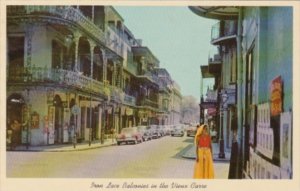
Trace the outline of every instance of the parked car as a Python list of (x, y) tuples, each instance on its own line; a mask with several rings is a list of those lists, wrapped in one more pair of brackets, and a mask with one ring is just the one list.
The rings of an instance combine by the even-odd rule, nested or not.
[(157, 130), (157, 125), (150, 125), (149, 128), (151, 130), (152, 134), (152, 139), (156, 139), (161, 137), (161, 135), (158, 129)]
[(195, 136), (197, 131), (197, 128), (194, 126), (189, 126), (186, 130), (186, 136)]
[(140, 143), (143, 141), (142, 134), (138, 131), (137, 127), (130, 127), (128, 128), (124, 128), (122, 129), (120, 134), (117, 135), (116, 140), (118, 145), (119, 145), (124, 142), (127, 144), (131, 142), (135, 144)]
[(170, 125), (165, 125), (164, 128), (165, 135), (170, 135), (171, 133), (171, 129)]
[(142, 134), (143, 141), (151, 140), (152, 138), (152, 134), (150, 130), (149, 129), (148, 130), (146, 126), (138, 126), (137, 128), (140, 133)]
[(184, 129), (180, 126), (175, 126), (174, 129), (171, 130), (171, 136), (182, 136), (180, 137), (184, 136)]
[(157, 128), (158, 132), (159, 132), (161, 137), (164, 136), (165, 136), (164, 129), (165, 128), (161, 125), (158, 125)]

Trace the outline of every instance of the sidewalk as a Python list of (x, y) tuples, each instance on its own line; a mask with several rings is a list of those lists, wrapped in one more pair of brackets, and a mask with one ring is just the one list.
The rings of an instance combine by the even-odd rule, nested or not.
[(103, 145), (99, 140), (93, 141), (92, 142), (90, 146), (89, 147), (89, 142), (78, 143), (76, 144), (76, 148), (74, 148), (72, 143), (60, 144), (51, 145), (39, 146), (29, 146), (28, 150), (25, 145), (19, 146), (18, 146), (13, 150), (11, 151), (21, 151), (40, 152), (62, 152), (81, 151), (83, 150), (94, 149), (109, 146), (116, 145), (116, 141), (112, 142), (111, 138), (106, 140), (105, 139)]
[[(231, 153), (225, 150), (224, 153), (225, 151), (225, 158), (220, 158), (218, 157), (219, 151), (219, 145), (218, 143), (214, 143), (212, 144), (213, 154), (213, 160), (216, 161), (225, 162), (229, 162), (230, 160), (230, 155)], [(196, 157), (195, 149), (196, 149), (194, 144), (190, 144), (186, 149), (186, 150), (182, 155), (183, 158), (193, 159), (197, 158)]]

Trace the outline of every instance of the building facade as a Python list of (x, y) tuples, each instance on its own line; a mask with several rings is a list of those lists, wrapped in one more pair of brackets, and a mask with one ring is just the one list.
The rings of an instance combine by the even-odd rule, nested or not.
[(79, 142), (99, 140), (103, 141), (111, 135), (113, 131), (118, 132), (125, 127), (147, 124), (158, 124), (159, 104), (159, 85), (153, 69), (159, 66), (159, 61), (148, 48), (141, 45), (141, 41), (136, 39), (130, 31), (124, 24), (124, 20), (112, 6), (7, 6), (7, 129), (11, 128), (13, 123), (20, 124), (14, 132), (16, 139), (14, 139), (16, 145), (24, 144), (29, 145), (44, 145), (70, 143), (75, 140)]
[(218, 90), (219, 99), (216, 106), (219, 110), (220, 142), (224, 139), (224, 148), (229, 148), (232, 140), (231, 159), (229, 178), (276, 179), (289, 179), (293, 177), (292, 164), (292, 146), (293, 80), (293, 63), (292, 59), (293, 45), (293, 21), (293, 7), (213, 7), (189, 7), (193, 12), (200, 16), (221, 20), (212, 29), (212, 44), (218, 46), (221, 59), (220, 83)]

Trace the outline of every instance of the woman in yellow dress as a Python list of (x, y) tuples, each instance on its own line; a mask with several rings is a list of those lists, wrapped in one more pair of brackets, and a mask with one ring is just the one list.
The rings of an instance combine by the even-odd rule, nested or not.
[(208, 126), (205, 124), (199, 127), (195, 136), (196, 154), (196, 161), (194, 169), (194, 178), (197, 179), (213, 179), (214, 177), (214, 170), (212, 152), (211, 142), (211, 138), (208, 132)]

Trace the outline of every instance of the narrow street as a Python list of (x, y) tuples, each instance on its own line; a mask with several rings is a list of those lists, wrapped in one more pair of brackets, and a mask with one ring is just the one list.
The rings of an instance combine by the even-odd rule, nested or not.
[[(171, 137), (167, 136), (162, 138), (145, 142), (137, 145), (124, 145), (107, 147), (82, 151), (70, 152), (7, 152), (7, 177), (12, 178), (60, 178), (192, 178), (194, 164), (194, 160), (190, 159), (184, 159), (181, 155), (192, 142), (194, 138), (182, 137)], [(227, 179), (229, 163), (219, 162), (215, 162), (215, 173), (217, 179)]]

